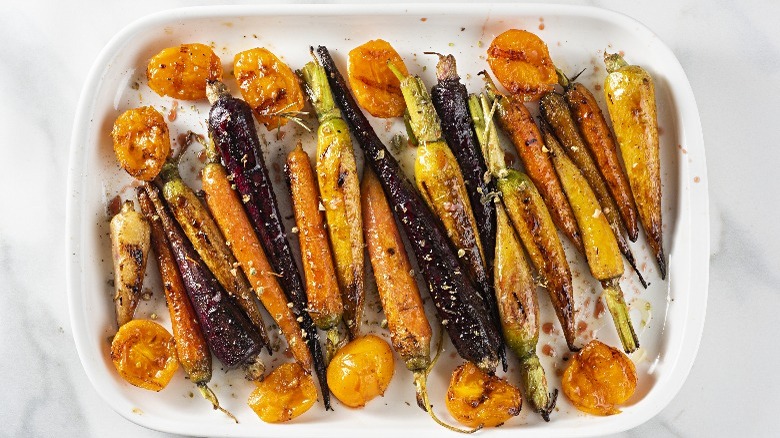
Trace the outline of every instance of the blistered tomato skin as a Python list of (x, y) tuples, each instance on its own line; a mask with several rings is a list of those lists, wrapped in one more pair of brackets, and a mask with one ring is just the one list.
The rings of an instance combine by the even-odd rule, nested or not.
[(235, 54), (234, 61), (234, 74), (243, 98), (251, 107), (258, 121), (266, 126), (270, 131), (286, 124), (290, 115), (294, 115), (302, 110), (305, 104), (304, 95), (297, 77), (289, 67), (271, 52), (263, 48), (255, 48)]
[(132, 320), (122, 326), (112, 340), (111, 351), (111, 358), (117, 371), (128, 383), (141, 388), (155, 391), (159, 391), (167, 386), (179, 366), (176, 355), (174, 338), (164, 327), (152, 321), (144, 320)]
[(554, 65), (551, 59), (546, 44), (536, 35), (528, 31), (516, 29), (510, 29), (496, 37), (488, 48), (488, 63), (492, 71), (501, 84), (514, 95), (522, 96), (524, 100), (538, 100), (544, 94), (553, 90), (558, 81)]
[(470, 361), (455, 369), (452, 375), (448, 389), (446, 401), (446, 406), (451, 415), (460, 423), (469, 427), (494, 427), (502, 424), (514, 416), (518, 415), (522, 406), (522, 398), (520, 390), (503, 379), (483, 372)]
[(122, 168), (135, 178), (145, 181), (151, 181), (157, 176), (169, 155), (171, 150), (169, 130), (162, 115), (157, 110), (150, 106), (146, 106), (129, 110), (120, 115), (115, 122), (111, 133), (115, 154)]
[(151, 59), (147, 67), (147, 76), (149, 87), (158, 94), (184, 100), (197, 100), (206, 98), (206, 80), (221, 80), (223, 72), (220, 59), (208, 45), (196, 43), (170, 47), (162, 50)]
[(403, 115), (406, 106), (401, 90), (400, 81), (387, 66), (388, 60), (405, 75), (409, 75), (407, 69), (401, 57), (387, 41), (377, 39), (368, 42), (351, 50), (349, 54), (348, 75), (350, 86), (359, 105), (373, 116), (383, 118), (399, 117)]
[(593, 340), (573, 357), (562, 378), (563, 392), (576, 408), (582, 411), (601, 416), (617, 414), (621, 412), (616, 406), (622, 404), (632, 396), (637, 386), (637, 376), (634, 364), (624, 353), (597, 340)]
[(317, 399), (317, 392), (313, 377), (309, 374), (297, 363), (284, 363), (278, 367), (262, 381), (257, 383), (257, 388), (249, 395), (248, 404), (258, 416), (262, 420), (269, 423), (276, 423), (285, 422), (297, 417), (309, 410), (315, 403)]
[(394, 359), (390, 345), (385, 341), (377, 336), (369, 334), (354, 340), (340, 349), (331, 361), (327, 370), (327, 379), (330, 390), (344, 405), (354, 408), (362, 407), (376, 396), (383, 395), (389, 385), (394, 373)]

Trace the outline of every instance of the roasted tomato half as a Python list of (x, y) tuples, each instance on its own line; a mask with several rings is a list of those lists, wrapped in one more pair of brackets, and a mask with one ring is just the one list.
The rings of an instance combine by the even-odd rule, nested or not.
[(119, 374), (129, 383), (138, 387), (155, 391), (159, 391), (166, 387), (179, 366), (176, 355), (174, 338), (165, 328), (155, 322), (147, 320), (133, 320), (121, 326), (114, 338), (111, 347), (111, 358)]

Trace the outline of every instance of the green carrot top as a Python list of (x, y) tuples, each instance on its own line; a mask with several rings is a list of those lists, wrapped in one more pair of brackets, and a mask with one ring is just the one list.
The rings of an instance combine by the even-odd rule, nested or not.
[(401, 90), (407, 105), (408, 117), (408, 122), (412, 129), (414, 135), (419, 142), (426, 143), (438, 141), (443, 141), (443, 137), (440, 120), (432, 103), (431, 97), (423, 81), (417, 76), (410, 75), (406, 76), (389, 61), (388, 66), (391, 70), (401, 82)]
[(331, 119), (341, 118), (341, 113), (339, 109), (335, 104), (331, 90), (328, 81), (325, 69), (316, 62), (313, 61), (306, 64), (299, 72), (306, 84), (305, 89), (311, 101), (317, 115), (318, 121), (322, 124)]

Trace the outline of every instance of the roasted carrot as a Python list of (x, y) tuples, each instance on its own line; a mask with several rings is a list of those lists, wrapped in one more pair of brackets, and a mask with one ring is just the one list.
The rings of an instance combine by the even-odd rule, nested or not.
[(213, 354), (229, 369), (243, 364), (249, 380), (261, 380), (265, 368), (260, 357), (261, 350), (265, 345), (249, 319), (236, 302), (234, 297), (226, 292), (195, 251), (164, 202), (162, 192), (154, 185), (145, 183), (137, 189), (139, 200), (146, 196), (154, 207), (154, 212), (159, 218), (169, 243), (172, 254), (181, 274), (184, 285), (194, 309), (205, 338)]
[(548, 156), (544, 151), (545, 148), (541, 134), (530, 113), (521, 100), (513, 96), (505, 96), (499, 93), (489, 75), (483, 71), (487, 93), (491, 100), (496, 101), (496, 112), (499, 125), (508, 135), (515, 147), (528, 175), (541, 195), (556, 225), (581, 252), (583, 247), (581, 236), (576, 221)]
[(587, 261), (594, 278), (601, 281), (605, 290), (603, 295), (614, 322), (624, 350), (628, 353), (635, 351), (639, 344), (628, 314), (628, 309), (619, 285), (619, 280), (624, 270), (623, 262), (619, 252), (617, 241), (596, 197), (586, 180), (565, 153), (555, 138), (543, 124), (542, 131), (556, 170), (560, 178), (565, 192), (571, 204), (581, 230), (583, 231), (583, 240)]
[(327, 349), (328, 357), (332, 357), (339, 344), (338, 326), (345, 307), (351, 307), (354, 311), (358, 303), (342, 303), (331, 252), (328, 242), (323, 215), (319, 208), (319, 195), (308, 155), (303, 149), (299, 141), (296, 148), (288, 154), (285, 171), (291, 194), (293, 208), (296, 220), (308, 301), (308, 310), (315, 323), (319, 328), (327, 331)]
[(319, 46), (316, 53), (327, 73), (334, 97), (365, 155), (366, 161), (376, 174), (394, 207), (394, 211), (408, 237), (413, 243), (413, 250), (434, 302), (438, 315), (458, 352), (463, 358), (471, 361), (484, 370), (490, 372), (494, 371), (499, 361), (498, 346), (492, 341), (501, 334), (490, 317), (488, 308), (460, 266), (458, 259), (444, 232), (431, 211), (403, 173), (398, 162), (381, 142), (366, 117), (358, 107), (326, 46)]
[(485, 95), (478, 97), (472, 94), (469, 101), (470, 110), (483, 152), (487, 154), (487, 161), (490, 171), (497, 180), (496, 184), (502, 197), (502, 202), (516, 232), (546, 287), (562, 328), (569, 349), (573, 351), (578, 350), (574, 343), (576, 335), (572, 277), (566, 256), (551, 216), (534, 184), (526, 174), (506, 167), (503, 151), (493, 121), (495, 103), (491, 104)]
[(166, 237), (161, 220), (148, 196), (143, 190), (138, 190), (138, 197), (140, 208), (150, 225), (151, 233), (151, 245), (156, 258), (161, 277), (167, 305), (170, 314), (172, 330), (178, 359), (186, 374), (188, 379), (196, 385), (203, 396), (213, 405), (214, 409), (219, 409), (237, 422), (236, 418), (229, 412), (221, 407), (215, 394), (207, 385), (212, 376), (212, 358), (208, 345), (199, 325), (195, 311), (190, 301)]
[(498, 299), (502, 330), (508, 345), (520, 360), (520, 371), (522, 385), (534, 411), (539, 412), (545, 421), (549, 421), (549, 416), (556, 403), (557, 391), (548, 394), (547, 377), (536, 352), (540, 327), (538, 302), (535, 282), (519, 239), (499, 198), (495, 198), (497, 217), (497, 243), (495, 253), (494, 276), (496, 295)]
[(659, 140), (654, 83), (649, 73), (640, 66), (630, 65), (618, 54), (609, 54), (605, 52), (604, 57), (608, 73), (605, 80), (604, 91), (607, 102), (607, 106), (626, 169), (631, 189), (636, 200), (640, 220), (648, 238), (648, 242), (655, 256), (662, 280), (666, 277), (666, 260), (663, 248), (663, 235), (661, 201), (662, 194)]
[(127, 199), (123, 204), (119, 213), (111, 219), (110, 226), (114, 272), (115, 294), (114, 299), (117, 323), (119, 328), (132, 319), (140, 299), (150, 243), (150, 230), (148, 221), (134, 209), (133, 202)]
[(390, 208), (378, 179), (371, 170), (367, 169), (364, 173), (361, 189), (365, 238), (380, 297), (390, 333), (393, 346), (410, 371), (418, 372), (426, 369), (430, 363), (431, 328), (424, 311), (422, 302), (415, 277), (409, 274), (412, 268)]
[(279, 327), (286, 339), (291, 353), (297, 362), (309, 373), (313, 372), (312, 358), (306, 346), (299, 323), (288, 305), (288, 301), (278, 283), (277, 278), (255, 234), (238, 197), (232, 188), (224, 167), (217, 162), (218, 158), (213, 143), (209, 142), (207, 148), (209, 159), (202, 172), (202, 184), (206, 202), (217, 224), (230, 245), (232, 251), (260, 301)]
[[(418, 141), (417, 154), (415, 165), (415, 179), (420, 193), (427, 204), (440, 220), (463, 265), (474, 282), (481, 297), (489, 311), (488, 318), (497, 329), (499, 322), (497, 305), (483, 247), (481, 242), (477, 223), (472, 210), (463, 175), (456, 159), (443, 137), (441, 124), (426, 87), (418, 76), (405, 75), (392, 64), (388, 65), (401, 81), (401, 89), (408, 108), (407, 124)], [(491, 340), (498, 347), (504, 369), (507, 368), (503, 339), (496, 330), (496, 338)]]
[(418, 406), (430, 414), (434, 421), (448, 429), (463, 432), (441, 421), (434, 413), (427, 394), (427, 378), (435, 362), (430, 359), (431, 328), (426, 316), (415, 278), (411, 274), (411, 265), (399, 233), (396, 223), (380, 182), (370, 168), (366, 168), (361, 186), (363, 216), (365, 223), (364, 228), (369, 255), (390, 334), (393, 347), (402, 359), (409, 370), (413, 372)]
[(549, 124), (562, 147), (583, 175), (597, 196), (603, 212), (610, 224), (622, 253), (634, 270), (642, 285), (647, 289), (647, 284), (637, 266), (636, 261), (624, 235), (626, 230), (619, 213), (618, 208), (602, 176), (588, 150), (563, 96), (552, 92), (544, 95), (540, 101), (540, 111), (545, 121)]
[(360, 183), (352, 143), (347, 125), (334, 101), (324, 69), (313, 61), (306, 64), (300, 72), (306, 83), (305, 88), (317, 115), (320, 124), (317, 133), (316, 171), (322, 204), (324, 208), (330, 241), (344, 308), (344, 318), (352, 338), (356, 338), (359, 334), (365, 298), (364, 281), (364, 249), (360, 200)]
[(331, 409), (329, 392), (327, 387), (325, 363), (316, 327), (306, 309), (307, 301), (303, 284), (288, 240), (269, 172), (265, 164), (261, 150), (261, 146), (252, 116), (252, 109), (247, 103), (230, 95), (223, 83), (214, 81), (207, 84), (207, 96), (211, 105), (208, 121), (210, 135), (226, 168), (231, 176), (244, 205), (245, 210), (275, 272), (279, 276), (278, 280), (301, 326), (305, 340), (313, 358), (326, 409)]
[(431, 89), (431, 100), (440, 119), (443, 136), (458, 162), (463, 176), (484, 251), (485, 263), (488, 268), (492, 265), (496, 235), (496, 214), (494, 205), (489, 201), (490, 194), (496, 191), (493, 180), (484, 178), (487, 170), (468, 110), (468, 96), (467, 89), (458, 76), (455, 58), (451, 55), (446, 56), (438, 54), (439, 60), (436, 68), (437, 84)]
[(243, 273), (237, 269), (238, 265), (221, 232), (208, 211), (192, 189), (184, 183), (179, 174), (177, 165), (174, 161), (170, 161), (163, 166), (161, 177), (164, 182), (162, 190), (171, 211), (195, 249), (209, 269), (228, 293), (235, 296), (238, 303), (253, 323), (267, 346), (269, 353), (272, 353), (262, 316), (251, 291), (251, 287)]
[(565, 88), (564, 96), (586, 144), (607, 184), (609, 190), (618, 207), (619, 212), (628, 232), (630, 241), (636, 241), (638, 236), (638, 225), (636, 205), (626, 176), (622, 169), (619, 161), (617, 147), (611, 131), (600, 108), (591, 92), (582, 83), (570, 82), (565, 76), (561, 75), (561, 81)]

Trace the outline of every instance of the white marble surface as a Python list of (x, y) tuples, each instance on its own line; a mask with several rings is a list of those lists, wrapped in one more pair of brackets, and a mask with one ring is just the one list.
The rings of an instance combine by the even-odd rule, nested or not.
[[(780, 93), (780, 3), (773, 0), (662, 0), (646, 2), (559, 0), (563, 3), (590, 4), (623, 12), (644, 22), (672, 48), (689, 76), (699, 107), (706, 145), (709, 172), (712, 243), (710, 289), (706, 325), (698, 357), (688, 379), (677, 397), (655, 418), (622, 436), (772, 436), (779, 427), (780, 385), (775, 373), (780, 354), (766, 334), (774, 333), (780, 298), (776, 256), (780, 251), (780, 241), (771, 229), (780, 212), (777, 193), (778, 186)], [(128, 422), (106, 406), (90, 385), (78, 359), (69, 326), (65, 288), (64, 241), (66, 182), (70, 133), (79, 93), (94, 59), (113, 34), (128, 23), (151, 12), (190, 4), (214, 4), (223, 2), (139, 0), (133, 2), (5, 0), (0, 11), (0, 120), (2, 168), (0, 175), (0, 357), (4, 405), (0, 410), (0, 436), (162, 436)]]

